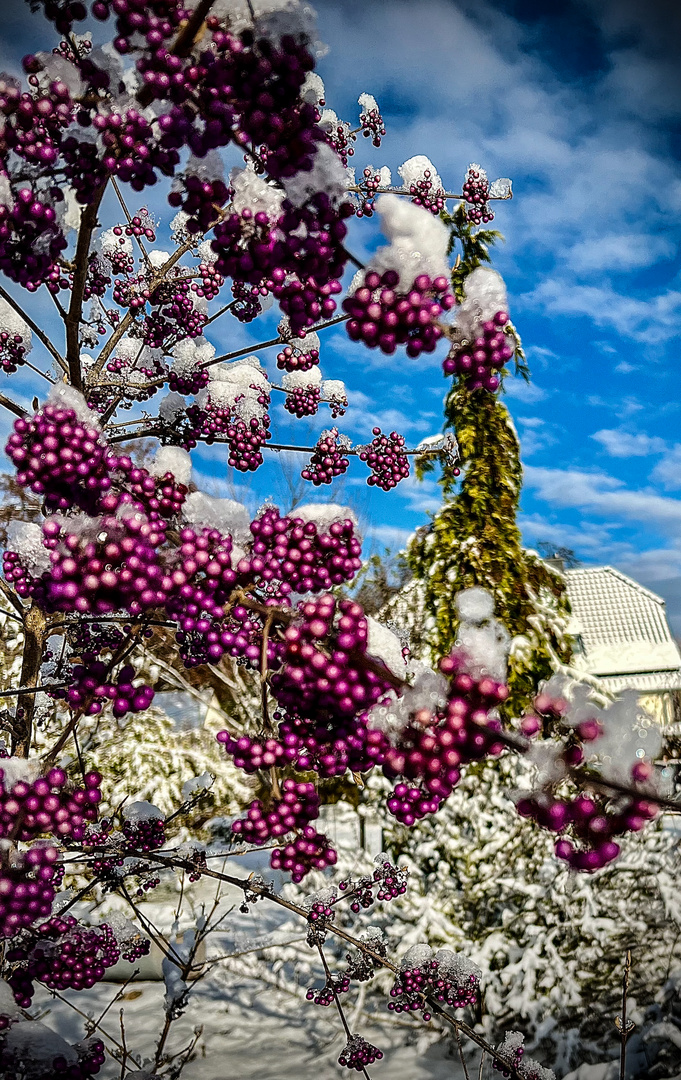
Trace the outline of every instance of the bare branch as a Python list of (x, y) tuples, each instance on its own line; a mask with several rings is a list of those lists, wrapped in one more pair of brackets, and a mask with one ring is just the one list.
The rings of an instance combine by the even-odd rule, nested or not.
[(5, 396), (6, 395), (0, 393), (0, 405), (2, 405), (19, 418), (24, 418), (27, 414), (26, 410), (21, 406)]
[(66, 318), (66, 360), (68, 365), (69, 379), (72, 386), (80, 391), (83, 387), (80, 359), (80, 327), (82, 315), (84, 291), (88, 269), (88, 260), (92, 235), (97, 224), (97, 215), (108, 181), (104, 181), (94, 193), (91, 200), (82, 211), (74, 259), (74, 274), (70, 306)]
[(21, 307), (17, 302), (4, 288), (0, 286), (0, 295), (26, 323), (65, 372), (68, 370), (64, 360), (47, 335)]

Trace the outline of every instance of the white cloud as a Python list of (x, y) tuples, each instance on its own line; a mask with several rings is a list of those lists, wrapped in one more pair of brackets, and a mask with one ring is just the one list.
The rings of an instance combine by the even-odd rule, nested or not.
[(661, 453), (666, 449), (664, 440), (656, 436), (651, 437), (642, 432), (634, 433), (628, 432), (622, 429), (603, 429), (593, 434), (591, 438), (600, 443), (607, 454), (613, 457), (621, 458), (645, 456)]
[(661, 484), (666, 489), (681, 489), (681, 444), (677, 443), (665, 453), (665, 455), (656, 465), (651, 474), (651, 480)]
[(577, 285), (569, 278), (552, 277), (544, 280), (533, 290), (522, 297), (522, 301), (530, 308), (554, 315), (583, 316), (591, 319), (596, 325), (613, 327), (621, 335), (650, 345), (670, 340), (678, 334), (678, 327), (681, 316), (681, 291), (672, 288), (651, 298), (643, 299), (623, 294), (608, 285)]
[(519, 417), (516, 422), (520, 427), (521, 454), (524, 459), (553, 445), (557, 442), (557, 438), (553, 431), (541, 417)]
[(508, 377), (504, 382), (504, 391), (508, 397), (530, 404), (544, 400), (548, 396), (547, 391), (532, 382), (529, 383), (520, 377), (516, 378)]
[(368, 538), (372, 539), (393, 551), (397, 550), (401, 550), (405, 548), (409, 539), (413, 534), (413, 530), (398, 527), (389, 525), (379, 525), (372, 527), (369, 531)]
[(590, 273), (601, 270), (619, 273), (638, 270), (649, 267), (661, 260), (673, 256), (676, 246), (664, 236), (629, 233), (613, 234), (612, 233), (582, 240), (563, 253), (563, 259), (571, 271)]
[(524, 472), (526, 485), (534, 490), (539, 498), (553, 506), (586, 510), (608, 518), (619, 518), (644, 524), (649, 528), (676, 538), (681, 527), (681, 500), (662, 496), (651, 490), (628, 490), (622, 481), (602, 472), (587, 472), (575, 469), (561, 469), (526, 466)]

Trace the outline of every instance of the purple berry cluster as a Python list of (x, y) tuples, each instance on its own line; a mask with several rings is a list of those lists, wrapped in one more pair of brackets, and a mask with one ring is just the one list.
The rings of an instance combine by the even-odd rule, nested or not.
[(426, 708), (417, 711), (402, 734), (398, 746), (390, 746), (385, 753), (384, 773), (391, 778), (401, 776), (411, 781), (420, 781), (423, 787), (398, 783), (388, 803), (388, 808), (403, 824), (412, 825), (417, 818), (436, 811), (459, 781), (461, 765), (487, 756), (500, 754), (504, 746), (497, 738), (502, 725), (493, 712), (508, 696), (507, 686), (488, 677), (476, 679), (467, 672), (464, 658), (454, 653), (440, 661), (440, 670), (451, 679), (448, 700), (443, 712), (432, 712)]
[(378, 191), (382, 184), (380, 171), (376, 171), (370, 167), (365, 167), (362, 177), (359, 181), (358, 185), (361, 190), (360, 196), (362, 201), (355, 214), (359, 218), (369, 218), (373, 216), (375, 209), (375, 198)]
[[(144, 853), (157, 850), (164, 846), (166, 839), (166, 828), (163, 818), (152, 816), (145, 819), (135, 820), (125, 819), (120, 829), (115, 829), (112, 819), (103, 819), (89, 830), (82, 845), (91, 853), (90, 864), (93, 872), (100, 878), (105, 888), (113, 888), (119, 883), (123, 868), (130, 873), (147, 870), (146, 864), (141, 863), (137, 866), (128, 867), (126, 863), (132, 853)], [(138, 895), (158, 885), (160, 879), (154, 873), (146, 875), (143, 888)], [(134, 939), (126, 953), (131, 959), (138, 947), (146, 951), (145, 944)]]
[(392, 432), (388, 435), (384, 434), (379, 427), (373, 427), (372, 432), (374, 439), (359, 454), (360, 460), (365, 461), (371, 469), (371, 473), (367, 480), (368, 486), (376, 486), (385, 491), (391, 490), (403, 479), (409, 476), (410, 472), (408, 458), (404, 452), (405, 444), (405, 438), (396, 432)]
[(303, 827), (297, 836), (283, 847), (274, 849), (271, 855), (270, 864), (272, 868), (290, 872), (293, 883), (299, 883), (307, 873), (314, 869), (322, 871), (336, 864), (338, 856), (326, 836), (317, 832), (311, 825)]
[[(593, 873), (618, 857), (620, 847), (613, 838), (632, 831), (638, 832), (659, 814), (659, 806), (643, 797), (626, 797), (615, 804), (601, 793), (579, 791), (573, 794), (556, 794), (555, 785), (550, 785), (517, 801), (516, 808), (521, 816), (532, 819), (543, 828), (561, 835), (555, 845), (555, 854), (575, 870)], [(573, 729), (556, 756), (556, 770), (562, 777), (573, 767), (581, 765), (585, 759), (584, 746), (597, 742), (604, 732), (601, 722), (596, 717), (584, 719)], [(543, 692), (536, 697), (534, 704), (535, 712), (525, 715), (520, 727), (527, 736), (533, 736), (542, 726), (542, 719), (560, 723), (569, 707), (566, 701)], [(632, 785), (649, 782), (654, 769), (647, 761), (637, 760), (631, 768), (630, 777)]]
[(81, 926), (73, 916), (52, 917), (15, 942), (10, 942), (5, 953), (5, 961), (13, 967), (8, 979), (18, 1006), (29, 1009), (35, 991), (34, 980), (41, 982), (50, 989), (61, 990), (71, 989), (78, 990), (90, 988), (103, 978), (105, 971), (119, 960), (121, 952), (110, 928), (104, 924), (97, 929)]
[(56, 869), (55, 864), (60, 856), (57, 847), (48, 843), (35, 845), (22, 853), (13, 848), (0, 851), (0, 937), (10, 937), (23, 928), (29, 927), (36, 919), (50, 916), (55, 893)]
[[(96, 808), (101, 799), (101, 775), (95, 771), (85, 774), (83, 788), (67, 789), (67, 775), (61, 768), (53, 768), (44, 776), (40, 776), (35, 779), (6, 779), (14, 773), (6, 763), (0, 770), (3, 789), (0, 793), (0, 837), (10, 840), (27, 842), (49, 833), (59, 837), (68, 837), (78, 841), (85, 835), (87, 822), (96, 819)], [(27, 857), (33, 852), (39, 852), (41, 848), (34, 848), (26, 853)], [(15, 759), (8, 759), (16, 766)]]
[[(7, 1076), (18, 1076), (43, 1080), (88, 1080), (98, 1073), (105, 1060), (104, 1043), (98, 1038), (90, 1038), (73, 1045), (69, 1044), (53, 1031), (34, 1020), (14, 1020), (6, 1016), (0, 1016), (0, 1074)], [(46, 1057), (43, 1051), (46, 1038), (51, 1048), (51, 1057)], [(63, 4), (65, 9), (84, 8), (80, 3)], [(45, 7), (57, 7), (56, 1), (52, 0)]]
[(241, 322), (250, 323), (262, 313), (262, 297), (267, 295), (268, 291), (265, 285), (257, 286), (248, 284), (234, 279), (231, 286), (231, 291), (234, 298), (231, 307), (232, 314)]
[(347, 974), (329, 975), (324, 985), (322, 988), (311, 988), (306, 991), (306, 999), (319, 1006), (326, 1007), (331, 1006), (338, 995), (348, 992), (350, 988), (350, 978)]
[(281, 798), (273, 798), (269, 809), (264, 808), (262, 803), (258, 798), (249, 805), (246, 818), (236, 820), (232, 826), (232, 834), (250, 844), (262, 845), (273, 837), (280, 837), (296, 829), (303, 828), (318, 816), (320, 800), (313, 783), (297, 782), (290, 778), (283, 781)]
[(318, 410), (321, 394), (319, 386), (308, 385), (310, 386), (296, 386), (287, 391), (284, 407), (287, 411), (298, 418), (315, 415)]
[(407, 868), (398, 868), (384, 857), (379, 857), (377, 867), (371, 876), (364, 876), (357, 880), (344, 880), (340, 882), (338, 887), (344, 899), (351, 899), (350, 909), (355, 913), (372, 906), (376, 900), (381, 901), (389, 901), (398, 897), (406, 892), (408, 873)]
[(478, 165), (472, 164), (468, 168), (462, 189), (462, 193), (466, 204), (466, 217), (471, 224), (478, 225), (491, 222), (494, 218), (494, 214), (488, 202), (489, 194), (489, 184), (486, 172)]
[(373, 146), (377, 148), (380, 147), (382, 138), (386, 133), (383, 118), (375, 102), (376, 101), (372, 101), (365, 106), (360, 113), (359, 121), (362, 131), (362, 135), (366, 138), (371, 138)]
[(361, 1035), (355, 1033), (350, 1036), (338, 1059), (340, 1065), (357, 1072), (364, 1072), (367, 1066), (383, 1058), (382, 1051), (366, 1041)]
[(209, 381), (209, 372), (207, 368), (203, 367), (198, 367), (191, 371), (186, 373), (180, 373), (170, 370), (168, 383), (170, 392), (176, 392), (184, 396), (195, 395), (207, 385)]
[(83, 711), (85, 715), (98, 715), (106, 703), (110, 703), (112, 714), (119, 719), (129, 713), (141, 712), (150, 707), (154, 697), (154, 689), (147, 685), (134, 686), (132, 681), (136, 675), (133, 665), (124, 665), (118, 671), (115, 683), (111, 678), (107, 664), (100, 660), (93, 660), (86, 665), (76, 665), (72, 668), (70, 685), (63, 689), (53, 691), (50, 695), (56, 698), (64, 698), (71, 711)]
[(311, 482), (316, 486), (332, 483), (334, 478), (345, 473), (349, 466), (349, 458), (344, 455), (351, 444), (347, 436), (340, 436), (337, 427), (323, 432), (319, 438), (314, 451), (307, 466), (301, 471), (302, 478)]
[[(32, 293), (47, 280), (56, 262), (67, 245), (67, 241), (57, 223), (57, 216), (53, 205), (40, 196), (37, 190), (24, 185), (16, 193), (14, 205), (10, 206), (0, 203), (0, 271)], [(0, 169), (4, 163), (0, 161)]]
[(444, 333), (437, 322), (444, 313), (452, 308), (455, 302), (448, 280), (444, 275), (432, 279), (426, 274), (418, 274), (408, 292), (398, 291), (399, 276), (395, 270), (387, 270), (381, 275), (371, 269), (365, 274), (364, 283), (343, 301), (343, 309), (351, 317), (345, 326), (352, 341), (362, 341), (370, 348), (379, 348), (384, 354), (393, 355), (398, 345), (406, 344), (407, 356), (418, 357), (422, 352), (431, 353)]
[[(457, 1009), (476, 1004), (479, 985), (479, 972), (465, 959), (444, 948), (434, 955), (428, 946), (416, 946), (407, 955), (390, 991), (391, 1001), (388, 1005), (389, 1010), (397, 1013), (422, 1011), (424, 1021), (432, 1018), (427, 1006), (430, 999)], [(424, 957), (417, 963), (413, 963), (411, 954), (420, 956)]]
[(253, 535), (252, 556), (244, 572), (256, 572), (265, 580), (275, 578), (288, 586), (287, 592), (318, 592), (351, 580), (361, 566), (361, 543), (356, 536), (353, 522), (350, 518), (334, 521), (323, 531), (311, 520), (306, 521), (297, 517), (281, 517), (275, 508), (266, 510), (252, 522), (250, 528)]
[(409, 186), (409, 192), (412, 197), (412, 202), (416, 205), (421, 206), (437, 217), (445, 208), (445, 193), (443, 189), (435, 186), (435, 180), (430, 169), (426, 168), (420, 178), (414, 180)]
[(49, 404), (31, 418), (18, 418), (14, 424), (14, 430), (7, 443), (6, 452), (17, 469), (17, 483), (44, 497), (46, 507), (51, 510), (66, 510), (76, 506), (85, 510), (111, 486), (107, 457), (110, 453), (97, 428), (78, 419), (74, 410)]
[(499, 388), (500, 380), (498, 373), (513, 356), (514, 351), (504, 330), (510, 320), (506, 311), (499, 311), (489, 320), (482, 324), (481, 331), (471, 344), (454, 347), (443, 363), (444, 375), (457, 375), (465, 386), (472, 391), (482, 389), (493, 392)]
[(286, 345), (277, 355), (277, 367), (288, 372), (298, 371), (303, 372), (307, 371), (319, 363), (319, 350), (316, 348), (310, 348), (303, 352), (293, 343)]
[(0, 333), (0, 369), (7, 374), (14, 374), (17, 370), (25, 361), (27, 350), (22, 336), (18, 333), (11, 333), (3, 329)]
[[(330, 714), (339, 718), (352, 717), (361, 709), (368, 709), (386, 693), (391, 683), (363, 662), (367, 644), (367, 623), (361, 606), (349, 600), (336, 601), (334, 597), (328, 594), (298, 605), (299, 619), (287, 628), (284, 635), (285, 642), (281, 668), (272, 675), (270, 685), (279, 704), (307, 716)], [(324, 649), (317, 647), (320, 639), (324, 642)]]
[(44, 536), (51, 547), (51, 569), (42, 582), (47, 610), (102, 615), (121, 610), (137, 615), (164, 603), (174, 584), (172, 576), (164, 572), (159, 563), (158, 550), (166, 539), (162, 522), (150, 522), (142, 513), (134, 511), (126, 516), (109, 516), (93, 520), (90, 535), (68, 531), (70, 522), (50, 518), (43, 525)]
[(210, 181), (195, 174), (188, 174), (181, 189), (172, 191), (168, 197), (168, 201), (171, 206), (181, 208), (188, 217), (184, 227), (191, 235), (206, 233), (220, 217), (220, 210), (229, 197), (229, 188), (219, 179)]

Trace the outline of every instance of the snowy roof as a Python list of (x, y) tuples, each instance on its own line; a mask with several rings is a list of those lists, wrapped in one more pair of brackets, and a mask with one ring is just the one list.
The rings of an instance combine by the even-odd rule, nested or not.
[(654, 691), (681, 689), (681, 654), (672, 636), (666, 617), (664, 600), (629, 577), (609, 566), (566, 570), (565, 574), (572, 615), (569, 631), (580, 638), (584, 649), (582, 664), (589, 673), (603, 678), (609, 689), (616, 691), (627, 688)]

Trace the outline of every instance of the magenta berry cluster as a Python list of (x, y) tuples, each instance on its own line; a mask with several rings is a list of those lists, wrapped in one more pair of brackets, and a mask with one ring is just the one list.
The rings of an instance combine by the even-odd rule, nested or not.
[(56, 865), (59, 855), (57, 847), (49, 843), (35, 845), (21, 853), (14, 848), (0, 852), (0, 937), (10, 937), (23, 928), (29, 927), (36, 919), (50, 916), (55, 893)]
[(498, 740), (502, 725), (493, 712), (508, 696), (508, 686), (488, 677), (476, 679), (467, 672), (465, 659), (455, 653), (439, 662), (442, 673), (451, 677), (448, 701), (442, 713), (423, 709), (415, 713), (398, 746), (388, 748), (385, 753), (384, 772), (390, 777), (404, 777), (413, 784), (398, 783), (388, 801), (388, 809), (404, 824), (411, 825), (424, 814), (436, 812), (442, 801), (448, 797), (460, 778), (462, 764), (501, 752), (504, 744)]
[(469, 165), (462, 189), (462, 193), (466, 204), (466, 218), (472, 224), (478, 225), (491, 222), (494, 218), (494, 214), (488, 202), (489, 194), (489, 183), (485, 171), (476, 165)]
[(319, 350), (315, 348), (310, 348), (304, 352), (293, 343), (286, 345), (277, 355), (277, 367), (288, 372), (299, 371), (304, 372), (309, 370), (319, 363)]
[[(250, 774), (260, 769), (268, 769), (282, 762), (286, 757), (284, 746), (274, 738), (253, 739), (245, 734), (235, 737), (225, 730), (217, 732), (217, 740), (224, 745), (226, 753), (233, 757), (235, 766)], [(295, 753), (290, 759), (295, 759)]]
[(366, 138), (371, 138), (373, 146), (377, 148), (380, 147), (382, 138), (386, 133), (383, 118), (378, 108), (374, 107), (362, 111), (359, 118), (362, 134)]
[[(286, 629), (282, 665), (272, 676), (270, 686), (280, 705), (308, 716), (328, 712), (339, 717), (351, 717), (361, 709), (368, 709), (386, 693), (390, 684), (380, 673), (363, 663), (367, 644), (367, 624), (362, 606), (349, 600), (338, 601), (328, 593), (313, 600), (299, 604), (299, 619)], [(316, 644), (321, 639), (326, 643), (331, 638), (333, 645), (329, 655)]]
[(8, 980), (18, 1005), (28, 1009), (34, 994), (34, 980), (42, 983), (50, 989), (59, 990), (73, 989), (78, 990), (90, 988), (103, 978), (105, 971), (119, 960), (121, 952), (110, 928), (105, 923), (96, 929), (83, 926), (71, 915), (52, 917), (15, 942), (10, 942), (5, 954), (5, 961), (13, 967)]
[(324, 985), (320, 988), (311, 988), (306, 991), (306, 999), (319, 1006), (326, 1007), (331, 1006), (338, 995), (348, 992), (350, 988), (350, 978), (347, 974), (329, 975)]
[(362, 341), (370, 348), (378, 348), (387, 355), (393, 354), (398, 346), (405, 344), (408, 357), (418, 357), (422, 352), (431, 353), (444, 333), (437, 321), (456, 304), (448, 280), (444, 275), (432, 279), (426, 274), (418, 274), (408, 291), (398, 291), (400, 279), (396, 271), (388, 269), (381, 275), (371, 269), (365, 275), (363, 284), (343, 301), (343, 309), (351, 317), (345, 326), (352, 341)]
[(299, 418), (315, 415), (318, 410), (321, 394), (319, 386), (298, 386), (287, 390), (284, 408), (293, 415)]
[[(13, 774), (0, 765), (0, 778), (4, 787), (0, 794), (0, 836), (5, 839), (28, 842), (46, 833), (50, 833), (58, 837), (80, 840), (85, 835), (86, 823), (96, 818), (96, 808), (101, 799), (101, 775), (96, 772), (90, 772), (85, 775), (82, 787), (69, 790), (67, 786), (67, 775), (62, 768), (51, 768), (46, 776), (39, 776), (34, 779), (20, 779), (10, 782), (4, 778)], [(26, 853), (27, 857), (41, 848), (34, 848)]]
[(339, 1064), (353, 1071), (365, 1072), (367, 1066), (383, 1058), (382, 1051), (368, 1042), (360, 1035), (356, 1033), (350, 1036), (338, 1059)]
[(409, 192), (412, 197), (412, 202), (416, 205), (421, 206), (437, 217), (445, 208), (446, 203), (444, 189), (435, 186), (435, 178), (432, 174), (430, 169), (426, 168), (422, 176), (411, 183), (409, 187)]
[(31, 418), (18, 418), (14, 424), (14, 430), (7, 443), (6, 452), (17, 469), (17, 483), (44, 497), (46, 508), (53, 510), (65, 510), (75, 506), (86, 509), (111, 486), (107, 458), (110, 452), (95, 427), (78, 419), (74, 410), (49, 404)]
[(390, 992), (392, 1000), (388, 1005), (389, 1010), (396, 1013), (422, 1011), (424, 1021), (431, 1018), (428, 998), (457, 1009), (476, 1004), (479, 985), (478, 975), (472, 971), (467, 972), (467, 965), (456, 964), (457, 957), (447, 949), (440, 952), (414, 965), (404, 963), (394, 982)]
[(17, 333), (13, 334), (5, 330), (0, 332), (0, 369), (7, 374), (13, 374), (25, 361), (27, 351), (22, 335)]
[(349, 466), (349, 458), (345, 455), (350, 445), (349, 439), (345, 436), (340, 436), (337, 427), (325, 431), (321, 434), (308, 464), (301, 472), (302, 478), (311, 482), (316, 486), (332, 483), (334, 478), (345, 473)]
[(269, 808), (265, 808), (258, 798), (249, 805), (246, 818), (236, 820), (232, 826), (232, 834), (250, 844), (262, 845), (273, 837), (280, 837), (298, 828), (303, 828), (318, 816), (320, 800), (313, 783), (298, 782), (288, 778), (283, 781), (281, 797), (272, 799)]
[[(125, 865), (133, 853), (143, 854), (163, 847), (166, 840), (166, 829), (164, 820), (160, 817), (151, 817), (140, 820), (124, 819), (120, 829), (115, 830), (112, 819), (103, 819), (89, 830), (84, 840), (84, 845), (89, 852), (91, 869), (103, 883), (105, 889), (115, 887), (126, 872), (134, 874), (147, 870), (146, 864)], [(138, 891), (138, 896), (159, 884), (160, 878), (153, 872), (144, 876), (143, 889)], [(137, 947), (147, 951), (144, 942), (133, 941), (130, 947), (126, 947), (126, 956), (133, 959)]]
[(70, 685), (64, 689), (52, 692), (54, 697), (63, 697), (72, 711), (83, 710), (86, 715), (96, 715), (100, 713), (104, 705), (109, 702), (114, 716), (120, 718), (129, 713), (141, 712), (150, 707), (154, 697), (154, 689), (147, 685), (134, 686), (132, 681), (136, 675), (133, 665), (125, 665), (119, 669), (116, 680), (112, 681), (107, 665), (102, 660), (95, 660), (86, 665), (76, 665), (72, 668)]
[(209, 372), (207, 368), (203, 367), (198, 367), (191, 371), (186, 373), (178, 373), (171, 370), (168, 379), (168, 384), (170, 392), (176, 392), (184, 396), (196, 395), (201, 390), (208, 385), (209, 379)]
[(355, 913), (372, 906), (377, 901), (389, 901), (395, 899), (406, 892), (408, 873), (407, 868), (398, 868), (386, 859), (382, 858), (371, 876), (363, 876), (356, 880), (347, 879), (340, 882), (338, 887), (344, 899), (350, 899), (350, 909)]
[(504, 311), (498, 311), (492, 319), (484, 322), (477, 337), (467, 345), (455, 347), (443, 362), (444, 375), (457, 375), (463, 384), (472, 391), (482, 389), (493, 392), (499, 388), (500, 383), (499, 372), (513, 356), (514, 350), (505, 331), (510, 316)]
[(373, 216), (375, 208), (375, 198), (381, 185), (381, 178), (380, 171), (375, 170), (370, 167), (365, 167), (363, 174), (358, 184), (361, 190), (361, 203), (356, 211), (356, 216), (360, 218), (364, 217), (369, 218)]
[(308, 825), (301, 829), (300, 833), (283, 847), (274, 849), (270, 861), (271, 868), (290, 872), (293, 882), (298, 883), (313, 869), (324, 870), (336, 864), (338, 856), (326, 836), (317, 832), (312, 826)]
[[(27, 1020), (13, 1020), (7, 1016), (0, 1016), (0, 1069), (5, 1076), (38, 1077), (42, 1080), (88, 1080), (99, 1072), (106, 1059), (104, 1044), (101, 1039), (94, 1037), (72, 1045), (65, 1042), (51, 1030), (47, 1029), (53, 1048), (55, 1041), (63, 1043), (64, 1053), (57, 1047), (51, 1051), (54, 1056), (47, 1057), (42, 1053), (36, 1028), (37, 1021)], [(9, 1030), (22, 1029), (20, 1039), (10, 1041), (6, 1037)], [(85, 8), (81, 3), (69, 3), (64, 5), (65, 9)], [(75, 1051), (76, 1061), (69, 1065)], [(36, 1054), (31, 1053), (35, 1045)], [(56, 0), (52, 0), (56, 8)]]
[(62, 524), (57, 518), (48, 519), (43, 526), (43, 534), (51, 545), (51, 568), (44, 583), (47, 610), (105, 615), (121, 609), (135, 615), (163, 603), (173, 586), (172, 576), (163, 573), (158, 557), (158, 549), (165, 540), (164, 527), (160, 521), (151, 523), (142, 513), (133, 511), (125, 516), (109, 516), (94, 521), (90, 536), (68, 531), (69, 518)]
[(276, 578), (291, 587), (286, 591), (317, 592), (351, 580), (361, 566), (361, 543), (355, 533), (355, 528), (351, 518), (334, 521), (323, 531), (312, 521), (305, 521), (296, 517), (281, 517), (276, 509), (266, 509), (250, 526), (253, 535), (252, 556), (242, 571), (246, 573), (254, 571), (266, 580)]
[(384, 434), (379, 427), (375, 427), (371, 430), (374, 437), (371, 443), (361, 450), (359, 454), (360, 460), (365, 461), (371, 470), (371, 474), (367, 479), (368, 486), (376, 486), (385, 491), (391, 490), (403, 479), (409, 476), (410, 469), (408, 459), (405, 453), (405, 438), (394, 431), (388, 435)]
[[(613, 837), (640, 830), (659, 814), (659, 806), (644, 797), (628, 796), (616, 803), (601, 793), (580, 791), (575, 794), (557, 793), (553, 784), (518, 800), (515, 807), (521, 816), (534, 820), (540, 827), (559, 834), (554, 853), (576, 871), (595, 872), (619, 856), (620, 847)], [(596, 717), (584, 719), (573, 729), (557, 755), (556, 764), (561, 776), (585, 761), (585, 745), (597, 742), (604, 732), (600, 721)], [(526, 714), (520, 727), (527, 736), (533, 736), (541, 727), (541, 717), (560, 723), (567, 710), (567, 701), (542, 692), (535, 698), (534, 707), (536, 711)], [(652, 765), (639, 759), (631, 766), (630, 777), (633, 786), (649, 781), (653, 773)]]

